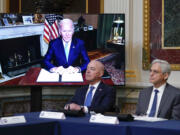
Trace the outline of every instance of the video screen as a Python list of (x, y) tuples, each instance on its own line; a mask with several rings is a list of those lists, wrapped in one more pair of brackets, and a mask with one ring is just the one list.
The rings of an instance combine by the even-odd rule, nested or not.
[[(103, 63), (105, 68), (104, 74), (102, 77), (102, 81), (111, 85), (125, 86), (125, 14), (81, 14), (75, 13), (77, 14), (0, 14), (0, 85), (6, 84), (10, 81), (18, 78), (25, 79), (20, 81), (19, 85), (24, 84), (21, 82), (25, 82), (30, 85), (47, 85), (78, 85), (85, 84), (85, 74), (88, 63), (93, 60), (97, 60)], [(62, 19), (70, 19), (73, 23), (73, 32), (66, 36), (68, 32), (61, 30), (60, 32), (60, 23)], [(70, 72), (74, 69), (81, 73), (82, 77), (79, 77), (71, 74), (65, 74), (66, 71)], [(68, 51), (68, 57), (66, 53), (65, 44), (66, 40), (70, 40)], [(58, 71), (55, 76), (53, 74), (56, 68), (53, 67), (58, 67)], [(27, 79), (29, 74), (31, 74), (31, 80)], [(67, 69), (73, 69), (71, 70), (65, 70)]]

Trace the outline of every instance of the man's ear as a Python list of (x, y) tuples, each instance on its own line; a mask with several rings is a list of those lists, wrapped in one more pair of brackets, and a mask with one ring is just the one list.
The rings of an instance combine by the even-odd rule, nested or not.
[(168, 73), (164, 73), (164, 79), (167, 80), (169, 76), (169, 74)]
[(101, 78), (104, 74), (103, 70), (101, 73), (100, 71), (100, 76)]

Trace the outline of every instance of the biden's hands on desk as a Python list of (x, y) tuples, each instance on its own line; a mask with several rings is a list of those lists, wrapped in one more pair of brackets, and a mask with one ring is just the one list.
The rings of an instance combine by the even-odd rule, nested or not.
[(60, 67), (54, 67), (50, 69), (50, 72), (55, 73), (59, 73), (61, 75), (67, 73), (68, 74), (72, 74), (80, 72), (80, 68), (78, 67), (69, 66), (68, 68), (64, 68), (63, 66), (58, 66)]
[(68, 69), (67, 67), (65, 72), (71, 74), (78, 73), (79, 72), (79, 68), (77, 67), (69, 66)]
[(58, 66), (60, 67), (54, 67), (50, 69), (50, 72), (55, 73), (57, 73), (61, 75), (65, 72), (66, 69), (62, 66)]

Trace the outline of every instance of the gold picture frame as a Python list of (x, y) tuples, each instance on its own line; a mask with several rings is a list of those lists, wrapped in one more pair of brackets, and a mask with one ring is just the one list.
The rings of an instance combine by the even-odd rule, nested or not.
[[(144, 70), (149, 70), (151, 62), (151, 51), (152, 45), (149, 44), (151, 44), (150, 33), (152, 28), (150, 20), (151, 19), (150, 12), (151, 8), (152, 8), (150, 4), (151, 0), (144, 0), (143, 7), (144, 5), (143, 10), (143, 14), (144, 12), (143, 17), (143, 54), (142, 63), (143, 63), (142, 65)], [(169, 62), (171, 63), (171, 69), (174, 70), (180, 70), (180, 64), (173, 64), (173, 62)], [(171, 48), (170, 50), (172, 50)]]

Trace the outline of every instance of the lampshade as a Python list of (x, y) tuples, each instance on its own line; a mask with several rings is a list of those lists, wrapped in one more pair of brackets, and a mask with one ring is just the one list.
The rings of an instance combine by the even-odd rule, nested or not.
[(115, 43), (122, 44), (123, 44), (124, 40), (123, 42), (124, 30), (124, 21), (120, 19), (120, 17), (117, 18), (117, 19), (113, 21), (111, 32), (110, 40)]

